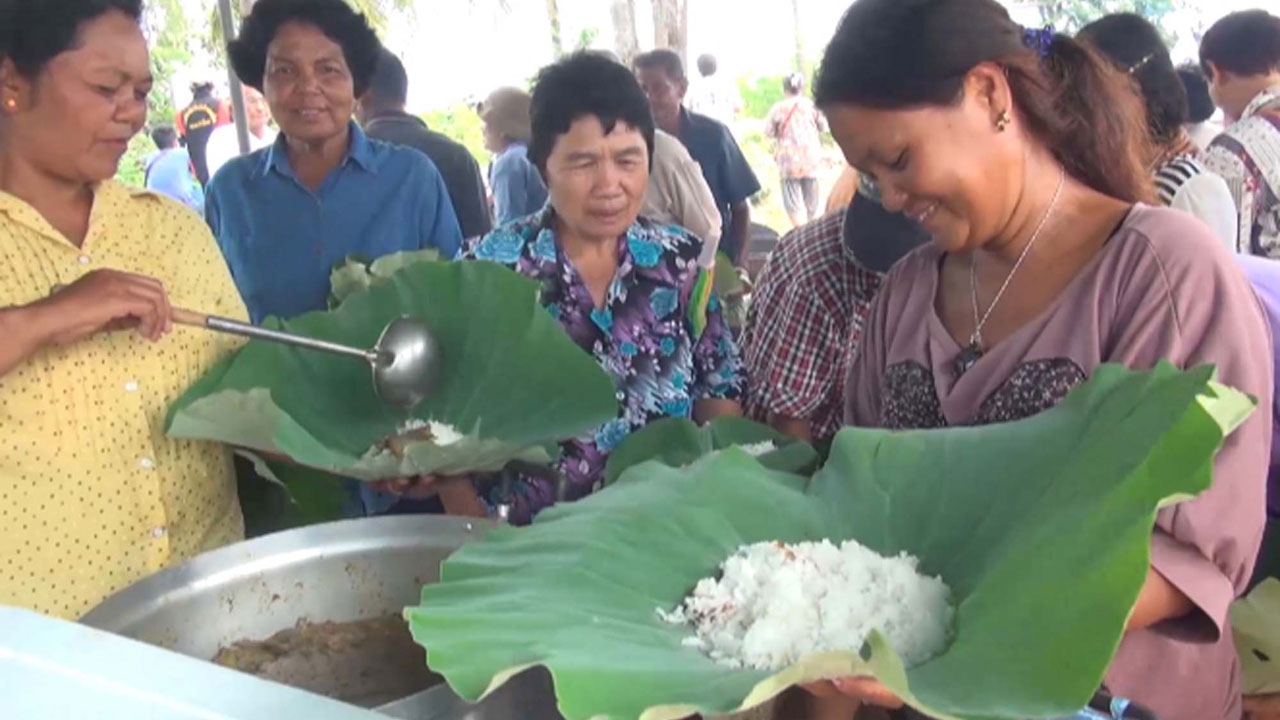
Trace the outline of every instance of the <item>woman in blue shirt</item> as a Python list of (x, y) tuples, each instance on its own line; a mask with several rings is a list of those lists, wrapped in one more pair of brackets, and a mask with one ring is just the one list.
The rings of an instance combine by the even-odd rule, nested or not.
[(484, 126), (486, 146), (494, 155), (489, 174), (495, 217), (499, 226), (538, 212), (546, 204), (548, 193), (541, 175), (527, 156), (527, 147), (531, 137), (530, 114), (530, 95), (516, 88), (501, 88), (490, 95), (482, 105), (481, 116)]
[(255, 323), (267, 316), (289, 317), (326, 307), (331, 269), (352, 253), (370, 260), (390, 253), (433, 247), (448, 259), (455, 256), (463, 239), (443, 181), (432, 161), (416, 151), (368, 139), (351, 119), (356, 98), (365, 91), (376, 67), (380, 43), (369, 24), (342, 0), (259, 0), (243, 23), (239, 37), (228, 46), (232, 66), (243, 84), (262, 91), (281, 130), (274, 145), (228, 162), (209, 183), (205, 213)]

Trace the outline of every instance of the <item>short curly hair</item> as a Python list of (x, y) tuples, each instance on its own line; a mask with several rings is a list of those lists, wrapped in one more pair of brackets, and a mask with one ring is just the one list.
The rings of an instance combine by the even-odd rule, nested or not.
[(623, 66), (590, 51), (580, 51), (542, 69), (538, 74), (532, 94), (530, 111), (532, 138), (528, 148), (528, 157), (545, 177), (547, 161), (559, 136), (568, 133), (574, 121), (587, 116), (595, 116), (608, 134), (620, 122), (637, 130), (644, 138), (651, 161), (654, 147), (655, 126), (646, 96), (632, 73)]
[(353, 80), (355, 97), (361, 97), (368, 88), (376, 71), (382, 45), (365, 16), (356, 12), (343, 0), (258, 0), (242, 24), (239, 36), (228, 44), (228, 53), (232, 69), (243, 84), (262, 92), (263, 88), (268, 47), (283, 24), (290, 22), (304, 23), (315, 27), (341, 47)]
[(1232, 13), (1220, 19), (1205, 32), (1202, 38), (1199, 52), (1201, 66), (1208, 77), (1213, 78), (1210, 63), (1222, 70), (1237, 76), (1261, 75), (1280, 69), (1280, 17), (1271, 14), (1264, 10), (1259, 9)]
[(0, 0), (0, 59), (10, 59), (22, 77), (34, 79), (54, 57), (75, 47), (80, 29), (86, 23), (112, 11), (117, 11), (136, 21), (141, 18), (142, 0)]

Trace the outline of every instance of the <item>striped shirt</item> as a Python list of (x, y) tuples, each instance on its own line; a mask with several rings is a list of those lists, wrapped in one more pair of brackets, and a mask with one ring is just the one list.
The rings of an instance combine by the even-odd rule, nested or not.
[(1157, 170), (1154, 177), (1158, 196), (1163, 205), (1172, 205), (1176, 196), (1183, 186), (1194, 177), (1208, 171), (1193, 155), (1182, 155), (1175, 158)]
[(843, 238), (847, 212), (841, 209), (786, 234), (771, 255), (756, 284), (742, 345), (750, 383), (745, 410), (748, 417), (767, 423), (770, 413), (809, 421), (815, 441), (831, 438), (843, 424), (843, 402), (847, 363), (857, 345), (863, 325), (883, 276), (860, 267)]
[(1161, 204), (1186, 212), (1202, 220), (1227, 247), (1235, 251), (1237, 247), (1239, 217), (1235, 201), (1225, 180), (1205, 167), (1198, 154), (1193, 151), (1175, 155), (1154, 173), (1154, 182)]

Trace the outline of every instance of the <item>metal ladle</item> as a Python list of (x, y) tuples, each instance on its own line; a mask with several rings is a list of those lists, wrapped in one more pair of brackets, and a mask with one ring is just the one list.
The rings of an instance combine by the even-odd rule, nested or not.
[(375, 393), (384, 403), (408, 411), (430, 395), (434, 389), (438, 378), (440, 362), (439, 347), (428, 326), (420, 320), (409, 317), (400, 317), (387, 324), (373, 349), (365, 350), (340, 344), (268, 329), (225, 318), (174, 308), (171, 316), (174, 323), (340, 355), (363, 359), (371, 365)]

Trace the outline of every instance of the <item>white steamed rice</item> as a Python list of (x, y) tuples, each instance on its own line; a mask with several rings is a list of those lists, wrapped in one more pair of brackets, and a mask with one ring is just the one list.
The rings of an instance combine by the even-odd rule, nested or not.
[(398, 428), (398, 433), (404, 435), (420, 429), (427, 428), (433, 443), (440, 447), (451, 445), (463, 439), (465, 436), (450, 425), (435, 421), (426, 421), (418, 419), (410, 419)]
[(753, 457), (757, 457), (772, 452), (778, 448), (773, 441), (766, 440), (761, 442), (741, 445), (738, 446), (740, 450)]
[(742, 547), (721, 565), (720, 577), (701, 579), (690, 596), (671, 612), (659, 609), (659, 615), (669, 623), (687, 626), (694, 634), (684, 641), (725, 666), (773, 671), (782, 669), (814, 653), (837, 651), (858, 652), (871, 630), (878, 629), (910, 668), (940, 653), (948, 642), (954, 611), (950, 604), (950, 590), (941, 579), (922, 576), (917, 570), (918, 559), (904, 553), (894, 557), (884, 557), (851, 540), (837, 546), (826, 540), (793, 544), (766, 542)]

